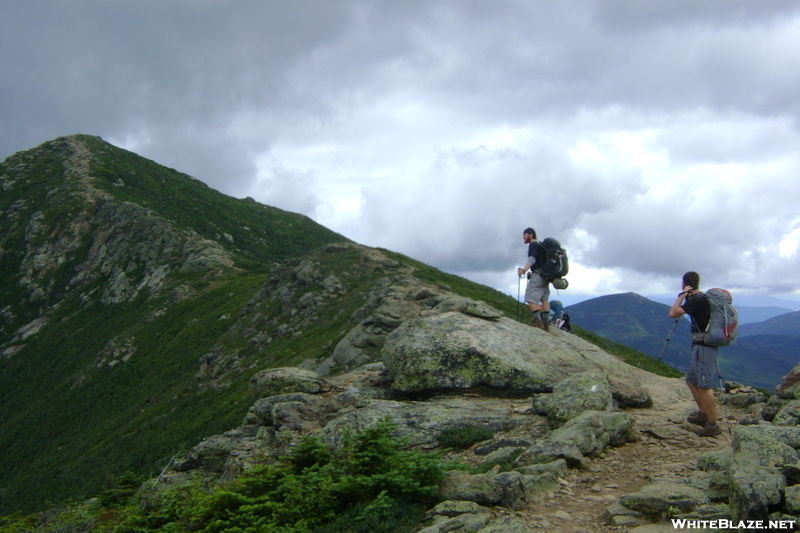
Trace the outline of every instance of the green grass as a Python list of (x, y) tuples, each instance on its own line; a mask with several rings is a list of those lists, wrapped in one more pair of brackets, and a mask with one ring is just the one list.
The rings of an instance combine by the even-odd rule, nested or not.
[(114, 532), (120, 533), (179, 532), (216, 532), (337, 533), (402, 533), (417, 530), (424, 511), (438, 501), (438, 485), (450, 465), (442, 462), (440, 454), (408, 449), (392, 435), (397, 426), (388, 418), (358, 434), (348, 437), (341, 449), (329, 450), (316, 438), (308, 437), (277, 465), (265, 465), (249, 470), (231, 483), (219, 484), (197, 479), (162, 488), (146, 485), (136, 492), (137, 478), (129, 473), (118, 478), (113, 486), (107, 487), (89, 504), (70, 505), (60, 511), (31, 515), (17, 514), (0, 519), (0, 533), (83, 531), (87, 533)]
[(575, 326), (573, 326), (573, 332), (578, 336), (596, 345), (605, 351), (620, 358), (623, 361), (632, 366), (666, 377), (674, 377), (679, 378), (684, 376), (684, 373), (665, 363), (627, 346), (610, 340), (604, 337)]
[(494, 436), (495, 432), (489, 428), (484, 426), (478, 426), (471, 424), (462, 424), (444, 429), (437, 437), (439, 444), (445, 448), (466, 449), (478, 442), (490, 439)]

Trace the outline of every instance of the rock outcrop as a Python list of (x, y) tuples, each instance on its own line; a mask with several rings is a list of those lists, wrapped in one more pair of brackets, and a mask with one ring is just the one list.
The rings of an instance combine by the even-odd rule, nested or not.
[(422, 395), (443, 392), (466, 391), (479, 388), (499, 394), (524, 396), (540, 392), (551, 392), (557, 383), (579, 372), (596, 371), (604, 375), (614, 399), (622, 406), (646, 406), (652, 402), (648, 392), (640, 386), (636, 370), (589, 343), (559, 330), (547, 333), (506, 318), (486, 319), (459, 312), (446, 312), (407, 321), (387, 336), (381, 355), (393, 380), (391, 389), (399, 394)]
[[(257, 399), (239, 428), (205, 440), (173, 464), (175, 475), (197, 469), (230, 478), (266, 458), (276, 459), (288, 452), (304, 434), (316, 434), (330, 449), (340, 447), (346, 434), (359, 432), (390, 416), (397, 424), (395, 436), (413, 447), (439, 448), (444, 434), (456, 428), (475, 427), (488, 431), (489, 437), (473, 446), (477, 471), (452, 471), (441, 486), (442, 504), (431, 511), (423, 531), (449, 531), (458, 526), (473, 531), (529, 531), (522, 521), (511, 521), (495, 509), (524, 510), (557, 488), (570, 468), (585, 468), (589, 459), (637, 438), (632, 417), (619, 409), (651, 405), (650, 386), (655, 378), (675, 387), (675, 381), (656, 377), (630, 367), (581, 339), (560, 331), (549, 333), (509, 320), (485, 304), (449, 294), (442, 287), (427, 287), (400, 272), (392, 284), (383, 284), (374, 289), (365, 306), (351, 317), (352, 329), (344, 336), (328, 361), (312, 366), (327, 373), (295, 368), (269, 369), (255, 375), (250, 386)], [(307, 279), (319, 279), (311, 263), (293, 273)], [(337, 374), (330, 372), (358, 362), (368, 364)]]

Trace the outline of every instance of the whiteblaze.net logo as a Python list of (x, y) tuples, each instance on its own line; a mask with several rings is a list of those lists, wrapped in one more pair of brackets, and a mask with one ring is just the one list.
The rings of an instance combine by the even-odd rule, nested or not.
[(749, 530), (795, 530), (795, 520), (745, 520), (735, 521), (726, 519), (710, 520), (686, 519), (677, 519), (673, 518), (671, 520), (674, 529), (716, 529)]

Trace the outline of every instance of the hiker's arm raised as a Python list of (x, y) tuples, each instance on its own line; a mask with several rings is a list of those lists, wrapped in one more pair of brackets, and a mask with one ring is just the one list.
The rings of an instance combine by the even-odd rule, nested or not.
[(669, 318), (679, 318), (686, 314), (686, 313), (681, 306), (681, 302), (682, 302), (684, 298), (688, 298), (694, 290), (692, 287), (687, 286), (683, 288), (683, 292), (678, 295), (678, 298), (672, 306), (672, 309), (669, 310)]
[(669, 314), (670, 318), (678, 318), (684, 315), (685, 311), (682, 309), (681, 304), (684, 299), (687, 295), (691, 293), (691, 287), (686, 287), (684, 291), (678, 295), (678, 297), (670, 310)]
[(684, 315), (685, 311), (680, 307), (682, 298), (679, 298), (670, 310), (669, 315), (670, 318), (678, 318)]

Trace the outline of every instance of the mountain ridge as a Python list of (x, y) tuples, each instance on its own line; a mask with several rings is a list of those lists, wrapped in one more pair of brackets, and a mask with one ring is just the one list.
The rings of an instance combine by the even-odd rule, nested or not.
[[(226, 394), (226, 378), (237, 370), (236, 356), (222, 353), (217, 344), (236, 315), (270, 276), (266, 273), (287, 259), (331, 243), (348, 243), (346, 239), (303, 216), (222, 195), (194, 179), (87, 135), (77, 135), (54, 140), (10, 157), (0, 164), (0, 274), (0, 398), (5, 415), (0, 423), (1, 464), (4, 471), (0, 508), (7, 512), (68, 493), (93, 493), (110, 471), (152, 468), (152, 460), (233, 425), (240, 417), (214, 402), (238, 402), (235, 394)], [(65, 473), (57, 483), (36, 483), (37, 478), (55, 470)], [(192, 420), (190, 413), (195, 409), (209, 409), (210, 417)], [(194, 377), (210, 365), (217, 374), (207, 380)], [(108, 450), (128, 448), (128, 458), (117, 457)], [(151, 427), (142, 434), (127, 427)], [(217, 366), (199, 361), (218, 361)]]
[[(235, 428), (249, 409), (249, 381), (260, 369), (299, 365), (328, 375), (376, 360), (386, 336), (406, 320), (408, 307), (439, 304), (461, 309), (469, 299), (484, 301), (512, 317), (518, 304), (511, 297), (390, 251), (360, 246), (300, 215), (223, 195), (192, 178), (86, 134), (59, 138), (0, 162), (0, 269), (4, 282), (0, 288), (0, 431), (0, 513), (40, 510), (44, 502), (87, 497), (98, 492), (109, 477), (128, 470), (145, 476), (161, 470), (178, 451), (188, 449), (204, 438)], [(606, 349), (629, 355), (632, 351), (604, 339), (597, 339)], [(410, 294), (407, 280), (424, 285)], [(442, 290), (450, 294), (442, 304)]]

